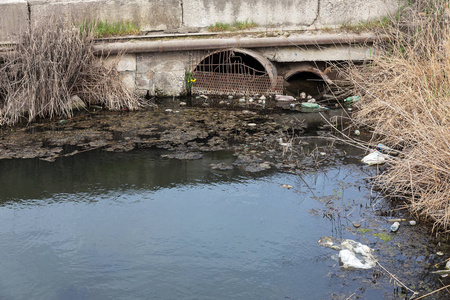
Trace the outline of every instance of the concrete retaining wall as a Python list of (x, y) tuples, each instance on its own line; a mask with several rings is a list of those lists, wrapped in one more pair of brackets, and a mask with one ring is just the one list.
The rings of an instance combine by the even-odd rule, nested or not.
[(14, 41), (29, 25), (29, 19), (28, 6), (27, 1), (23, 0), (2, 0), (0, 3), (0, 42)]
[(263, 27), (272, 26), (282, 28), (286, 26), (295, 27), (301, 26), (310, 28), (369, 20), (378, 18), (382, 16), (396, 11), (401, 0), (27, 0), (0, 0), (0, 42), (13, 41), (30, 24), (44, 26), (54, 16), (61, 18), (69, 25), (97, 19), (110, 21), (129, 20), (138, 23), (143, 31), (156, 31), (177, 32), (196, 31), (219, 22), (226, 23), (232, 23), (236, 21), (252, 21)]

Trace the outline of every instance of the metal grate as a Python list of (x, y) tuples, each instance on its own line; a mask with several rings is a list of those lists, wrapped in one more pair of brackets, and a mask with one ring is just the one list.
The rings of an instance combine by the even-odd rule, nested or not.
[(244, 95), (267, 94), (281, 94), (283, 91), (283, 78), (280, 76), (271, 78), (264, 66), (252, 63), (251, 58), (231, 49), (232, 50), (217, 51), (203, 58), (193, 69), (192, 75), (195, 79), (192, 89), (192, 93), (197, 94), (209, 94), (222, 95), (239, 94)]
[(258, 76), (241, 74), (213, 73), (215, 72), (201, 72), (197, 71), (192, 74), (196, 81), (192, 88), (192, 92), (195, 94), (205, 94), (226, 95), (241, 94), (245, 95), (266, 94), (282, 94), (283, 90), (283, 78), (280, 76), (274, 79), (277, 81), (273, 84), (267, 75)]

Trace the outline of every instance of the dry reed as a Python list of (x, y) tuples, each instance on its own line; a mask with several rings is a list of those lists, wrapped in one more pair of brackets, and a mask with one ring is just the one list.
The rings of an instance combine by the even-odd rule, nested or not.
[(373, 131), (375, 140), (394, 148), (401, 149), (403, 154), (400, 159), (393, 161), (388, 171), (378, 176), (376, 182), (387, 195), (407, 199), (410, 210), (419, 217), (430, 218), (434, 223), (433, 229), (448, 229), (450, 222), (450, 54), (449, 8), (446, 1), (442, 0), (416, 1), (405, 8), (381, 32), (389, 37), (388, 41), (381, 42), (377, 47), (380, 55), (369, 65), (353, 67), (348, 74), (364, 97), (358, 104), (359, 110), (354, 114), (355, 122), (368, 126)]
[(113, 110), (124, 108), (133, 110), (138, 108), (138, 99), (122, 85), (118, 74), (114, 66), (107, 67), (97, 58), (93, 54), (93, 38), (91, 33), (82, 33), (77, 29), (69, 29), (56, 21), (50, 19), (48, 25), (39, 27), (32, 26), (28, 31), (24, 33), (14, 50), (0, 66), (0, 125), (12, 125), (24, 120), (31, 122), (37, 118), (72, 117), (73, 111), (71, 97), (76, 94), (87, 104), (99, 104)]

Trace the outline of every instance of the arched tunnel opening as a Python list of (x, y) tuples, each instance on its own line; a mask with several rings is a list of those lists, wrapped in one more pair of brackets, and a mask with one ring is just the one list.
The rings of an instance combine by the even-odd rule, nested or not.
[(299, 97), (302, 92), (306, 93), (314, 98), (318, 99), (322, 96), (325, 91), (327, 85), (323, 77), (314, 72), (308, 71), (301, 71), (295, 73), (291, 75), (286, 78), (285, 89), (287, 93), (295, 97)]
[(263, 65), (259, 61), (253, 57), (244, 53), (230, 50), (228, 51), (220, 51), (208, 56), (201, 61), (195, 68), (194, 72), (206, 72), (224, 74), (242, 74), (254, 76), (262, 76), (267, 75), (267, 71)]
[(203, 57), (197, 65), (193, 69), (192, 75), (195, 79), (195, 83), (192, 88), (192, 93), (197, 94), (238, 95), (275, 94), (282, 93), (283, 89), (282, 81), (282, 77), (277, 76), (277, 70), (268, 59), (257, 53), (246, 49), (230, 49), (217, 51)]

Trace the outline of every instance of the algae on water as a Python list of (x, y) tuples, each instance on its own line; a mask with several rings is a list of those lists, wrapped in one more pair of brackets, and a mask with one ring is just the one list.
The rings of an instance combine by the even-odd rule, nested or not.
[(373, 234), (373, 236), (377, 237), (383, 241), (386, 242), (391, 241), (393, 238), (394, 237), (386, 233), (375, 233), (377, 234)]

